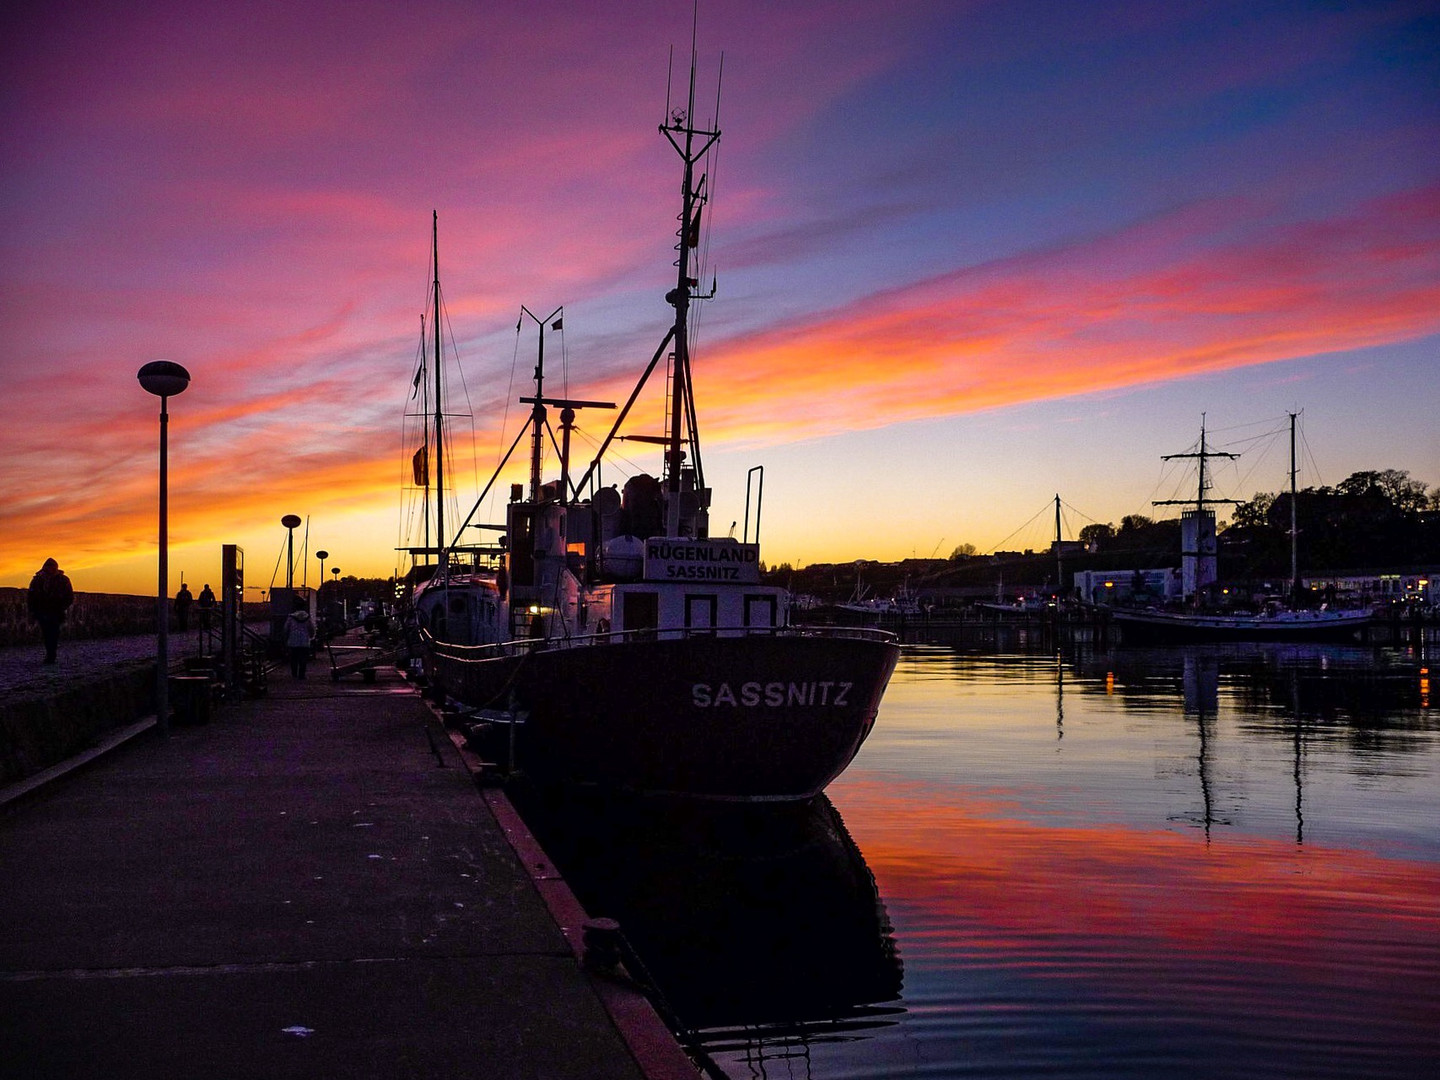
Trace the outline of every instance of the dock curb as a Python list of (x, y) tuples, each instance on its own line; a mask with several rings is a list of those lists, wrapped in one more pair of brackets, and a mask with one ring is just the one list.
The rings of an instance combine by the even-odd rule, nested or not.
[(0, 811), (5, 809), (31, 795), (48, 784), (84, 767), (101, 757), (156, 727), (157, 719), (153, 714), (132, 723), (109, 731), (91, 747), (50, 767), (22, 779), (0, 787)]
[(700, 1080), (701, 1071), (659, 1016), (650, 1000), (639, 990), (598, 973), (585, 965), (584, 926), (590, 917), (501, 788), (486, 780), (482, 760), (464, 744), (464, 735), (446, 728), (435, 704), (426, 700), (432, 723), (440, 729), (440, 738), (448, 741), (475, 782), (483, 798), (587, 976), (600, 1001), (647, 1080)]

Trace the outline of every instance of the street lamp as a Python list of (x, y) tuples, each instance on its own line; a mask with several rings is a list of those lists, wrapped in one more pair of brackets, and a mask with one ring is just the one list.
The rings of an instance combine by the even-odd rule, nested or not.
[(287, 589), (293, 590), (293, 531), (302, 524), (302, 520), (298, 515), (288, 514), (281, 518), (281, 523), (287, 530)]
[(323, 587), (324, 577), (324, 562), (329, 557), (329, 553), (324, 550), (318, 550), (315, 555), (320, 562), (320, 575), (319, 580), (320, 584), (317, 588), (317, 592), (320, 587)]
[(157, 725), (162, 736), (169, 735), (168, 695), (168, 397), (180, 394), (189, 386), (190, 374), (179, 364), (163, 359), (144, 364), (136, 376), (145, 391), (160, 398), (158, 553), (157, 626), (157, 676), (156, 689)]

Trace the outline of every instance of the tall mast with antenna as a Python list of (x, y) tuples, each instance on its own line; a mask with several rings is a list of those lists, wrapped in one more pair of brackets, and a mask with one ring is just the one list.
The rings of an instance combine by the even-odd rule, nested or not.
[[(697, 126), (694, 117), (696, 73), (695, 32), (693, 27), (688, 95), (685, 107), (673, 109), (659, 129), (683, 161), (682, 210), (678, 234), (677, 285), (666, 297), (675, 309), (673, 343), (675, 351), (671, 393), (668, 408), (668, 440), (665, 465), (665, 484), (667, 492), (667, 530), (671, 536), (678, 534), (681, 508), (681, 470), (688, 427), (691, 442), (695, 439), (693, 402), (688, 347), (689, 302), (702, 297), (691, 292), (698, 286), (698, 280), (691, 276), (691, 251), (699, 245), (700, 215), (707, 198), (703, 174), (697, 184), (694, 174), (696, 165), (719, 139), (718, 122), (713, 130)], [(703, 488), (703, 480), (696, 460), (696, 485)]]

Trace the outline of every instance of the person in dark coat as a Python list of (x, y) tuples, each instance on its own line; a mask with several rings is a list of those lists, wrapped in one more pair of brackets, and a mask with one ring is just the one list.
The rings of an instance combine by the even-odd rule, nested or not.
[(313, 636), (313, 628), (308, 611), (303, 608), (297, 608), (287, 619), (284, 625), (285, 643), (288, 650), (292, 675), (298, 679), (305, 679), (308, 660), (310, 655)]
[(175, 598), (174, 605), (178, 631), (183, 632), (188, 631), (188, 614), (194, 598), (187, 585), (183, 582)]
[(205, 655), (209, 649), (212, 618), (218, 601), (207, 582), (203, 587), (196, 602), (197, 613), (199, 622), (199, 632), (200, 654)]
[(72, 584), (53, 558), (49, 558), (32, 579), (28, 592), (28, 608), (30, 616), (40, 625), (45, 651), (44, 664), (55, 664), (60, 628), (73, 601), (74, 595)]

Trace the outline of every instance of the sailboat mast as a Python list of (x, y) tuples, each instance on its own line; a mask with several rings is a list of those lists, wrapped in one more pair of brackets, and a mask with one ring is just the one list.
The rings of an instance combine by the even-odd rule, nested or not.
[[(1209, 487), (1206, 470), (1206, 461), (1211, 458), (1220, 458), (1235, 459), (1238, 455), (1229, 452), (1208, 450), (1206, 438), (1205, 415), (1203, 412), (1198, 452), (1163, 455), (1162, 460), (1167, 461), (1177, 459), (1198, 459), (1198, 491), (1194, 505), (1195, 511), (1202, 511), (1207, 505), (1224, 504), (1236, 504), (1239, 500), (1209, 498), (1206, 494)], [(1191, 505), (1189, 500), (1152, 500), (1152, 505), (1158, 506), (1177, 505), (1187, 506)]]
[[(1239, 456), (1230, 452), (1208, 450), (1203, 412), (1198, 452), (1162, 456), (1162, 460), (1198, 458), (1198, 489), (1193, 511), (1181, 513), (1182, 560), (1191, 560), (1185, 565), (1194, 567), (1193, 579), (1195, 583), (1192, 599), (1197, 608), (1202, 602), (1201, 590), (1204, 586), (1213, 582), (1217, 555), (1215, 516), (1207, 507), (1220, 504), (1236, 504), (1239, 500), (1210, 498), (1207, 494), (1209, 487), (1206, 471), (1206, 460), (1217, 457), (1233, 459)], [(1153, 500), (1152, 505), (1189, 505), (1187, 500)], [(1190, 588), (1191, 572), (1187, 567), (1185, 571), (1187, 582), (1186, 589)]]
[(1061, 501), (1058, 493), (1054, 497), (1055, 511), (1055, 548), (1057, 567), (1056, 593), (1058, 597), (1063, 587), (1063, 557), (1061, 545), (1062, 541)]
[(1291, 587), (1292, 599), (1299, 597), (1301, 586), (1298, 568), (1298, 524), (1297, 503), (1296, 422), (1297, 414), (1291, 412), (1289, 416), (1290, 424), (1290, 525)]
[(425, 373), (423, 351), (426, 341), (426, 323), (428, 310), (421, 315), (420, 328), (420, 340), (422, 352), (420, 371), (416, 375), (415, 386), (417, 392), (424, 392), (418, 414), (421, 420), (422, 445), (417, 452), (417, 456), (424, 469), (412, 462), (416, 485), (421, 488), (421, 512), (423, 552), (427, 554), (430, 547), (431, 510), (430, 503), (431, 492), (429, 459), (430, 449), (428, 386), (423, 386)]
[(546, 410), (543, 399), (545, 321), (536, 319), (539, 329), (539, 340), (536, 365), (534, 373), (535, 389), (535, 398), (532, 408), (531, 467), (529, 499), (533, 502), (538, 502), (540, 493), (542, 466), (543, 432), (546, 415)]
[(1207, 488), (1206, 479), (1206, 442), (1205, 415), (1203, 412), (1200, 437), (1200, 446), (1198, 476), (1198, 492), (1196, 504), (1197, 510), (1203, 508), (1205, 501), (1205, 493)]
[(446, 545), (444, 523), (444, 485), (443, 480), (444, 466), (441, 347), (442, 343), (440, 281), (438, 263), (438, 211), (432, 211), (432, 249), (434, 269), (433, 292), (434, 318), (434, 399), (435, 467), (436, 545), (439, 552), (438, 562), (443, 564)]

